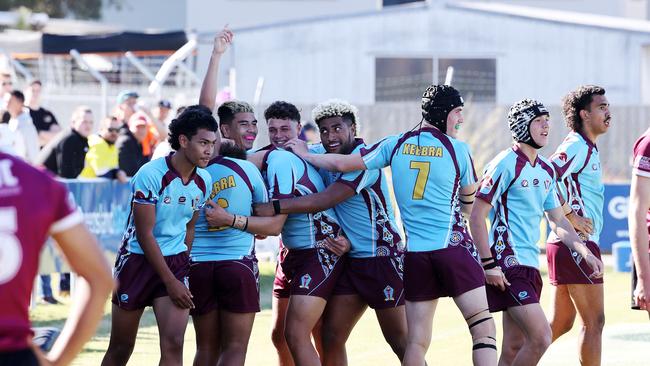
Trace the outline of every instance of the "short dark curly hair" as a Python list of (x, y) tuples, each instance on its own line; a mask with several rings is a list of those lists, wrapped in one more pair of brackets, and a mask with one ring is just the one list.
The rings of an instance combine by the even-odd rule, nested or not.
[(605, 95), (605, 89), (599, 86), (593, 85), (584, 85), (568, 93), (562, 100), (562, 105), (563, 113), (567, 127), (573, 131), (581, 131), (583, 123), (580, 113), (581, 110), (589, 110), (589, 105), (593, 100), (593, 95)]
[(172, 120), (169, 126), (169, 135), (168, 140), (172, 149), (177, 150), (180, 148), (180, 144), (179, 139), (180, 135), (185, 135), (189, 140), (196, 134), (199, 129), (204, 129), (215, 132), (218, 130), (218, 125), (209, 108), (201, 105), (193, 105), (185, 108), (176, 118)]
[(265, 110), (264, 115), (266, 120), (273, 119), (286, 119), (298, 122), (300, 122), (301, 118), (300, 113), (296, 106), (290, 103), (283, 101), (275, 101)]

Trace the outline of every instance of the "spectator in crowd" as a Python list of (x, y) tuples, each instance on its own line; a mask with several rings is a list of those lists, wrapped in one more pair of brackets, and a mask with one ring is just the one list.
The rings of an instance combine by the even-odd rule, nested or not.
[[(93, 118), (92, 111), (86, 106), (79, 106), (74, 111), (71, 118), (71, 128), (66, 131), (62, 131), (45, 146), (44, 146), (35, 162), (36, 165), (43, 165), (50, 171), (59, 177), (72, 179), (78, 177), (84, 167), (85, 156), (88, 150), (88, 137), (92, 131), (93, 123)], [(53, 297), (50, 285), (51, 280), (49, 275), (41, 275), (43, 298), (45, 302), (56, 304), (58, 301)], [(69, 295), (70, 287), (70, 278), (69, 273), (62, 273), (59, 284), (60, 294), (64, 296)]]
[(138, 169), (149, 160), (143, 153), (142, 143), (146, 137), (150, 120), (148, 116), (142, 112), (137, 112), (131, 116), (128, 122), (128, 127), (120, 129), (120, 135), (116, 141), (116, 145), (118, 152), (118, 167), (122, 170), (129, 176), (134, 176)]
[(128, 181), (126, 173), (118, 168), (118, 152), (115, 143), (119, 135), (120, 127), (120, 122), (114, 117), (105, 117), (101, 124), (101, 129), (99, 133), (88, 136), (88, 151), (85, 157), (85, 166), (79, 177), (85, 178), (102, 177), (112, 179), (116, 179), (123, 183)]
[(40, 80), (35, 80), (30, 83), (28, 88), (25, 90), (26, 104), (28, 106), (33, 123), (38, 133), (39, 144), (42, 148), (44, 146), (61, 131), (61, 127), (59, 125), (57, 120), (52, 112), (46, 109), (41, 106), (41, 98), (42, 84)]
[(309, 144), (315, 144), (320, 142), (320, 134), (318, 129), (316, 125), (310, 122), (304, 125), (301, 130), (299, 137), (301, 140), (305, 141)]
[(92, 111), (86, 106), (80, 106), (75, 109), (72, 115), (70, 129), (61, 133), (55, 138), (50, 141), (42, 150), (39, 156), (38, 163), (43, 165), (49, 170), (59, 177), (73, 179), (79, 176), (84, 167), (86, 154), (88, 150), (88, 136), (91, 134), (93, 126), (93, 118)]
[[(0, 73), (0, 78), (2, 85), (0, 89), (0, 112), (3, 113), (7, 110), (7, 104), (12, 92), (13, 88), (13, 84), (11, 74), (7, 72)], [(6, 120), (3, 119), (3, 122), (7, 122), (8, 119)]]
[(159, 100), (157, 107), (152, 110), (152, 121), (157, 133), (158, 139), (161, 142), (166, 140), (168, 135), (168, 118), (172, 107), (171, 103), (167, 100)]
[[(155, 159), (169, 155), (173, 150), (167, 138), (161, 140), (154, 150), (151, 160), (155, 160)], [(176, 117), (180, 115), (185, 108), (185, 106), (179, 106), (176, 111)], [(171, 104), (169, 106), (171, 109)], [(163, 102), (165, 101), (161, 101), (161, 103)], [(165, 112), (168, 113), (169, 111)]]
[(7, 104), (7, 109), (11, 117), (8, 122), (8, 126), (11, 131), (15, 133), (15, 141), (14, 148), (16, 155), (22, 158), (29, 163), (33, 163), (37, 157), (39, 148), (38, 141), (38, 135), (29, 113), (29, 110), (24, 106), (25, 98), (22, 92), (16, 90), (9, 93), (11, 95)]
[(138, 93), (134, 91), (130, 90), (124, 90), (118, 94), (117, 101), (117, 105), (114, 110), (113, 114), (122, 124), (124, 128), (128, 128), (127, 125), (130, 118), (136, 111), (137, 101), (139, 97)]

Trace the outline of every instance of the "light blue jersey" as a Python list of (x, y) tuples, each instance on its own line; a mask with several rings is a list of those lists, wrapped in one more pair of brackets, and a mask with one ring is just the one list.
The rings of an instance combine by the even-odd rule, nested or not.
[[(211, 177), (213, 183), (210, 190), (209, 198), (232, 214), (252, 216), (252, 204), (268, 202), (267, 190), (259, 170), (249, 161), (219, 156), (211, 161), (206, 168)], [(218, 228), (209, 226), (205, 216), (205, 210), (201, 210), (196, 225), (195, 236), (191, 251), (191, 259), (196, 262), (226, 260), (235, 260), (254, 256), (255, 239), (253, 234), (227, 226)]]
[[(272, 148), (265, 153), (262, 169), (262, 174), (266, 181), (270, 197), (274, 199), (283, 199), (307, 195), (324, 190), (324, 185), (321, 177), (314, 168), (296, 155), (290, 152), (276, 148)], [(290, 250), (322, 247), (324, 240), (328, 237), (335, 237), (340, 234), (340, 227), (334, 210), (330, 209), (312, 214), (289, 214), (282, 231), (282, 244)]]
[[(379, 256), (402, 256), (405, 244), (402, 240), (395, 223), (394, 214), (385, 177), (380, 168), (345, 173), (331, 172), (324, 170), (319, 170), (327, 187), (336, 182), (346, 185), (355, 191), (355, 195), (335, 206), (334, 209), (345, 233), (351, 243), (351, 249), (348, 255), (354, 258), (363, 258)], [(362, 139), (356, 139), (353, 153), (357, 153), (366, 146)], [(320, 144), (320, 148), (313, 147), (309, 150), (316, 153), (326, 153)]]
[[(602, 179), (602, 172), (598, 149), (594, 144), (579, 133), (570, 132), (551, 158), (558, 182), (559, 191), (565, 201), (569, 202), (574, 212), (580, 216), (587, 217), (593, 221), (593, 232), (588, 239), (594, 242), (598, 243), (603, 224), (604, 186)], [(551, 233), (549, 241), (560, 241), (555, 233)], [(579, 233), (582, 240), (587, 239), (584, 234)]]
[(379, 169), (390, 165), (392, 171), (394, 192), (401, 214), (407, 241), (407, 250), (413, 252), (431, 251), (445, 248), (451, 245), (464, 244), (471, 241), (460, 211), (459, 196), (460, 188), (474, 184), (477, 180), (470, 155), (469, 147), (464, 143), (448, 136), (433, 128), (422, 129), (395, 136), (388, 137), (367, 148), (361, 148), (360, 152), (367, 169)]
[(528, 159), (518, 147), (514, 146), (500, 153), (486, 166), (479, 190), (476, 197), (492, 205), (489, 218), (491, 223), (489, 239), (493, 255), (502, 268), (506, 268), (521, 265), (539, 268), (538, 256), (539, 248), (537, 244), (540, 234), (540, 224), (544, 211), (551, 210), (560, 206), (557, 194), (554, 171), (550, 162), (541, 156), (537, 157), (535, 164), (531, 165)]
[(154, 160), (142, 166), (131, 180), (132, 194), (131, 210), (127, 222), (127, 227), (123, 240), (129, 252), (139, 254), (144, 254), (136, 236), (133, 209), (135, 204), (155, 205), (156, 215), (156, 221), (153, 230), (153, 234), (164, 257), (187, 251), (185, 243), (186, 226), (195, 212), (201, 208), (208, 197), (208, 188), (211, 184), (211, 177), (204, 169), (196, 168), (187, 184), (184, 184), (180, 175), (171, 165), (171, 155), (166, 157)]

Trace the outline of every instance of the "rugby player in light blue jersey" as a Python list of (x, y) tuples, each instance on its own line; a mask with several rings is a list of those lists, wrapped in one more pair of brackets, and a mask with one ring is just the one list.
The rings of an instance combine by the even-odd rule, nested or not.
[[(579, 253), (588, 264), (591, 278), (602, 278), (603, 268), (602, 263), (582, 242), (565, 216), (557, 196), (555, 174), (551, 162), (537, 154), (537, 150), (547, 144), (550, 125), (548, 112), (542, 104), (534, 100), (524, 99), (511, 107), (508, 116), (509, 126), (515, 141), (514, 146), (498, 154), (486, 167), (470, 218), (471, 231), (480, 252), (488, 283), (487, 292), (491, 312), (503, 311), (503, 341), (499, 365), (535, 365), (551, 343), (551, 329), (539, 303), (542, 281), (539, 271), (538, 255), (539, 225), (545, 211), (551, 228), (569, 248)], [(491, 228), (489, 234), (485, 224), (489, 214)]]
[(110, 342), (101, 365), (125, 365), (131, 355), (135, 342), (141, 315), (146, 306), (153, 306), (160, 336), (161, 364), (182, 364), (183, 341), (190, 308), (194, 307), (188, 283), (189, 257), (198, 211), (208, 197), (212, 183), (209, 174), (203, 169), (212, 157), (217, 136), (217, 124), (210, 111), (202, 106), (189, 106), (170, 124), (169, 143), (175, 151), (165, 158), (159, 158), (144, 165), (131, 180), (132, 190), (132, 202), (122, 246), (117, 258), (114, 272), (119, 284), (113, 295), (112, 320)]
[[(571, 131), (552, 155), (551, 160), (554, 167), (565, 214), (587, 246), (596, 257), (600, 258), (599, 239), (603, 224), (604, 186), (599, 151), (596, 145), (597, 139), (609, 129), (611, 117), (604, 88), (587, 84), (567, 94), (563, 100), (563, 110), (566, 123)], [(547, 241), (546, 250), (550, 281), (552, 285), (552, 298), (551, 328), (554, 341), (572, 328), (577, 312), (580, 316), (582, 322), (580, 342), (580, 361), (582, 365), (601, 365), (602, 333), (605, 320), (603, 282), (602, 278), (589, 278), (590, 271), (580, 255), (562, 244), (555, 233), (551, 233)]]
[(294, 140), (288, 145), (315, 166), (332, 171), (346, 172), (378, 169), (391, 166), (394, 190), (404, 226), (407, 249), (404, 266), (404, 281), (408, 338), (403, 365), (424, 365), (426, 352), (431, 342), (433, 316), (439, 297), (452, 297), (466, 320), (473, 339), (472, 350), (474, 365), (496, 365), (496, 332), (494, 322), (489, 312), (485, 291), (485, 275), (475, 255), (476, 251), (462, 215), (470, 212), (476, 187), (476, 178), (468, 146), (455, 138), (463, 121), (462, 111), (464, 103), (458, 91), (452, 87), (444, 85), (432, 85), (425, 90), (422, 99), (423, 124), (418, 129), (399, 135), (388, 137), (369, 147), (360, 149), (360, 154), (310, 154), (304, 145)]
[[(368, 306), (374, 308), (385, 339), (401, 361), (406, 347), (407, 331), (403, 290), (403, 270), (404, 244), (397, 230), (385, 176), (380, 169), (342, 173), (320, 170), (327, 187), (324, 191), (310, 195), (255, 206), (255, 213), (265, 216), (274, 214), (274, 205), (278, 206), (283, 214), (310, 212), (314, 213), (330, 208), (334, 208), (343, 229), (351, 243), (351, 249), (342, 274), (326, 307), (323, 324), (324, 365), (347, 365), (345, 344), (353, 328)], [(344, 154), (357, 153), (367, 145), (362, 140), (355, 137), (358, 124), (357, 109), (346, 102), (338, 100), (332, 100), (319, 104), (312, 112), (312, 118), (319, 127), (322, 145), (315, 145), (312, 151)]]

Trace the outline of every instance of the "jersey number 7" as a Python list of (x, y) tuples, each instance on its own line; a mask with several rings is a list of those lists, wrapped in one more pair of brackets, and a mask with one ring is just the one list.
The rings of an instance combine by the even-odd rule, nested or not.
[(430, 168), (430, 162), (418, 161), (410, 161), (410, 169), (414, 169), (418, 170), (412, 197), (415, 200), (421, 200), (423, 199), (426, 186), (428, 179)]

